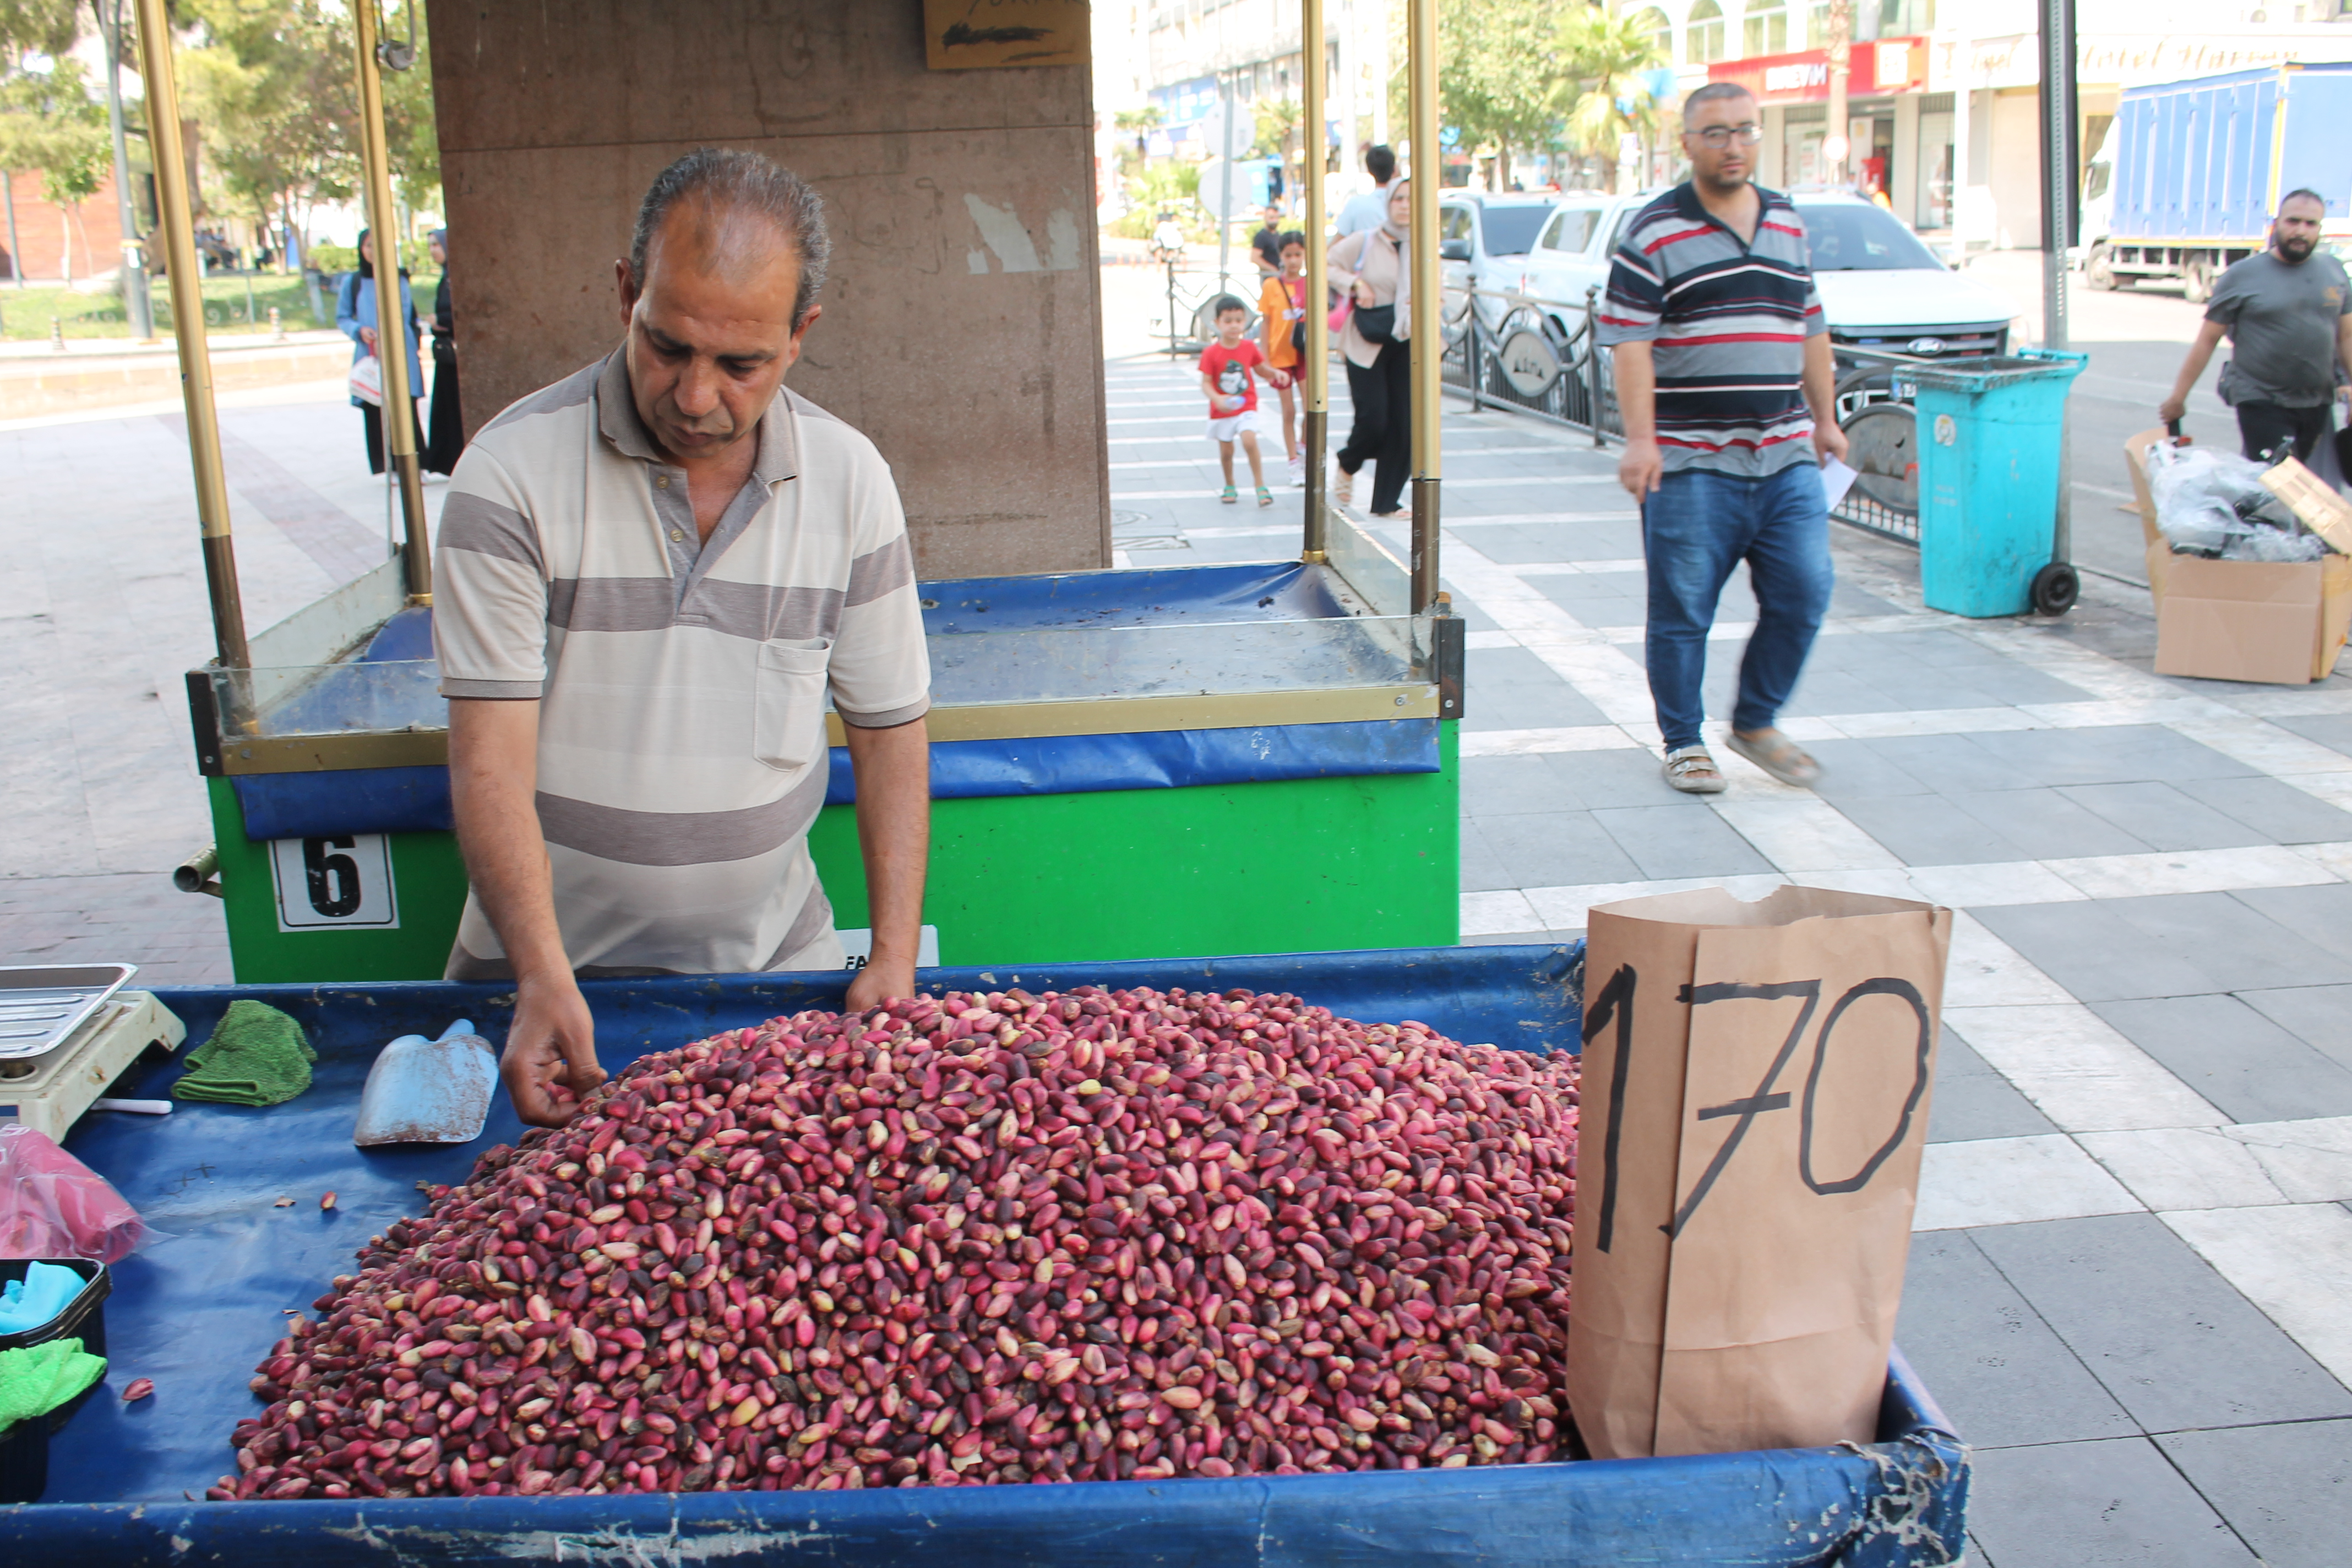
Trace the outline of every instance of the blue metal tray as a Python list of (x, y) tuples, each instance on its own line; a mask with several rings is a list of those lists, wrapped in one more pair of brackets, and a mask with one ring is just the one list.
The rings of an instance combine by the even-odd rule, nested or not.
[[(1898, 1355), (1891, 1367), (1876, 1443), (1860, 1447), (1339, 1476), (850, 1492), (221, 1504), (193, 1500), (232, 1467), (230, 1428), (257, 1406), (245, 1385), (293, 1309), (306, 1311), (368, 1237), (423, 1206), (415, 1184), (461, 1180), (478, 1152), (521, 1131), (502, 1097), (480, 1142), (456, 1149), (355, 1149), (349, 1141), (359, 1087), (383, 1042), (467, 1016), (496, 1038), (513, 1003), (510, 988), (422, 983), (188, 989), (157, 993), (201, 1039), (233, 999), (253, 996), (295, 1016), (320, 1053), (309, 1093), (268, 1110), (188, 1102), (168, 1118), (89, 1117), (67, 1144), (173, 1238), (121, 1262), (108, 1314), (111, 1384), (152, 1377), (155, 1395), (134, 1405), (96, 1397), (55, 1438), (45, 1502), (0, 1510), (0, 1561), (65, 1564), (503, 1563), (523, 1559), (635, 1565), (744, 1561), (890, 1565), (1110, 1564), (1738, 1564), (1744, 1568), (1942, 1564), (1959, 1556), (1968, 1478), (1965, 1449)], [(1368, 1022), (1417, 1018), (1464, 1040), (1535, 1049), (1578, 1047), (1581, 945), (1380, 952), (926, 972), (926, 987), (1043, 990), (1085, 984), (1288, 991)], [(589, 981), (606, 1067), (717, 1031), (842, 999), (842, 975)], [(163, 1094), (181, 1068), (155, 1062), (129, 1094)]]

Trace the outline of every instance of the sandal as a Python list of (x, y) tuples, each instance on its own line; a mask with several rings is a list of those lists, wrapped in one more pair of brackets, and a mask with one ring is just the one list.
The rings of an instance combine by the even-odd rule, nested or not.
[(1717, 770), (1704, 744), (1696, 744), (1669, 751), (1664, 760), (1663, 773), (1666, 783), (1679, 792), (1696, 795), (1721, 793), (1727, 787), (1727, 779)]
[(1269, 488), (1262, 485), (1256, 488), (1255, 493), (1258, 506), (1270, 508), (1274, 503), (1274, 498)]
[(1822, 775), (1821, 764), (1775, 728), (1747, 738), (1735, 730), (1727, 733), (1727, 745), (1783, 784), (1811, 789)]
[(1333, 500), (1339, 506), (1344, 508), (1352, 504), (1353, 498), (1354, 474), (1335, 465), (1335, 476), (1332, 491)]
[(1238, 496), (1236, 487), (1228, 483), (1223, 489), (1220, 498), (1222, 504), (1230, 505), (1237, 504)]

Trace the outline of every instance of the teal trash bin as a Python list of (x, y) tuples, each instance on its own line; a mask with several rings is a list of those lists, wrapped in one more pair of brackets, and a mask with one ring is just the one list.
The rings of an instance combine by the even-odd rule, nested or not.
[(2075, 577), (2054, 550), (2066, 395), (2086, 362), (2085, 354), (2031, 349), (2013, 355), (1906, 367), (1906, 378), (1915, 381), (1922, 586), (1927, 607), (1971, 617), (2011, 616), (2036, 607), (2036, 576), (2043, 576), (2041, 607), (2056, 613), (2072, 606)]

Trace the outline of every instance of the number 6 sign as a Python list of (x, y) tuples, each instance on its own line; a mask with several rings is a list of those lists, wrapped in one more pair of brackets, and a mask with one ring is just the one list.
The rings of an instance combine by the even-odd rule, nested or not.
[(1580, 1429), (1595, 1457), (1629, 1457), (1870, 1441), (1885, 1380), (1924, 1142), (1950, 913), (1925, 903), (1787, 887), (1753, 905), (1718, 890), (1633, 900), (1592, 910), (1587, 959), (1582, 1138), (1575, 1221), (1576, 1310), (1570, 1322), (1569, 1388)]
[(399, 922), (387, 837), (375, 834), (356, 834), (333, 837), (271, 840), (269, 844), (279, 931), (297, 931), (328, 929), (396, 929)]

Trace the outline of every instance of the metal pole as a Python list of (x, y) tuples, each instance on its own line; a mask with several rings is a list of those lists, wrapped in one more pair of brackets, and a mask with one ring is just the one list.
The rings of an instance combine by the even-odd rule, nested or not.
[(16, 287), (20, 291), (27, 287), (24, 268), (23, 253), (18, 237), (16, 211), (13, 196), (14, 170), (0, 166), (0, 198), (5, 198), (5, 216), (12, 277)]
[(382, 367), (383, 415), (390, 468), (397, 479), (404, 521), (403, 551), (408, 592), (414, 601), (430, 603), (431, 566), (407, 361), (405, 310), (403, 306), (394, 209), (391, 189), (377, 45), (377, 0), (361, 0), (352, 9), (366, 197), (375, 256), (378, 357)]
[[(2042, 348), (2063, 351), (2070, 343), (2066, 273), (2069, 249), (2077, 237), (2078, 146), (2075, 10), (2074, 0), (2040, 0), (2042, 198)], [(2062, 411), (2060, 472), (2053, 528), (2053, 560), (2061, 562), (2071, 556), (2071, 452)]]
[(137, 0), (140, 44), (155, 173), (187, 422), (187, 437), (196, 493), (203, 551), (219, 664), (230, 668), (249, 668), (250, 661), (237, 582), (201, 293), (202, 275), (194, 250), (189, 184), (171, 54), (172, 43), (163, 0)]
[(1597, 309), (1601, 288), (1596, 285), (1588, 287), (1586, 300), (1587, 317), (1584, 331), (1586, 360), (1588, 410), (1594, 447), (1599, 450), (1606, 447), (1603, 431), (1603, 406), (1604, 381), (1598, 354), (1597, 330)]
[(151, 303), (146, 286), (146, 265), (142, 248), (136, 237), (136, 216), (131, 192), (126, 137), (119, 83), (122, 0), (105, 0), (100, 17), (107, 53), (106, 82), (120, 230), (121, 267), (120, 276), (129, 324), (135, 338), (143, 341), (154, 338)]
[(1217, 207), (1219, 294), (1230, 292), (1229, 273), (1230, 222), (1234, 181), (1233, 165), (1236, 105), (1231, 76), (1220, 69), (1221, 101), (1223, 106), (1221, 166)]
[(1438, 256), (1438, 196), (1443, 160), (1438, 140), (1437, 0), (1410, 0), (1408, 49), (1410, 112), (1412, 157), (1411, 196), (1411, 323), (1410, 342), (1412, 479), (1411, 609), (1417, 616), (1437, 603), (1440, 577), (1439, 554), (1441, 449), (1439, 425), (1441, 377), (1444, 343), (1441, 313), (1444, 281)]
[(1305, 345), (1301, 369), (1304, 374), (1303, 455), (1306, 487), (1302, 560), (1315, 564), (1327, 559), (1326, 475), (1324, 463), (1328, 421), (1328, 331), (1327, 316), (1328, 272), (1326, 254), (1327, 144), (1327, 60), (1325, 51), (1324, 0), (1303, 0), (1302, 47), (1302, 110), (1307, 153), (1304, 170), (1306, 207), (1304, 224), (1307, 243)]

